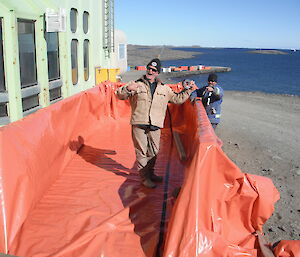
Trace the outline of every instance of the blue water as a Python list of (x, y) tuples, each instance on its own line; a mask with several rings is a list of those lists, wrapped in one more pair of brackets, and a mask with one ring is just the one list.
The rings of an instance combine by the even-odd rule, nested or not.
[[(293, 52), (290, 50), (279, 50), (286, 52), (286, 55), (262, 54), (247, 53), (250, 51), (255, 49), (225, 48), (221, 49), (215, 48), (175, 48), (175, 49), (187, 51), (198, 51), (204, 53), (193, 58), (169, 61), (163, 61), (161, 66), (166, 67), (173, 65), (176, 66), (186, 65), (190, 66), (193, 65), (222, 66), (231, 67), (233, 71), (222, 73), (218, 73), (218, 83), (226, 90), (249, 91), (258, 91), (267, 93), (280, 94), (300, 95), (300, 51)], [(194, 80), (198, 86), (205, 86), (208, 74), (200, 74), (202, 75), (191, 76), (187, 77)], [(183, 78), (173, 79), (179, 81)]]

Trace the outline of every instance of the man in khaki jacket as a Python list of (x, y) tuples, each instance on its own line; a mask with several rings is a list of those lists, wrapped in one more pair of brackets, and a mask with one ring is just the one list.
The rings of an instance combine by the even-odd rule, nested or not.
[(149, 188), (155, 188), (156, 186), (155, 182), (162, 182), (163, 178), (154, 174), (154, 167), (159, 150), (161, 130), (160, 130), (163, 126), (166, 111), (168, 103), (182, 104), (187, 100), (194, 89), (195, 85), (193, 81), (180, 93), (175, 93), (170, 87), (163, 84), (157, 77), (160, 74), (161, 64), (159, 59), (152, 59), (147, 66), (147, 71), (145, 75), (136, 81), (131, 81), (122, 87), (116, 90), (117, 97), (122, 100), (129, 99), (131, 106), (131, 114), (132, 136), (135, 149), (138, 170), (140, 174), (143, 185)]

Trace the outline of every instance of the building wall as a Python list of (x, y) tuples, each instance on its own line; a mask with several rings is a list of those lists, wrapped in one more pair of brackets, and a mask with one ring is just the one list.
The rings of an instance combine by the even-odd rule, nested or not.
[(115, 29), (115, 51), (113, 55), (112, 54), (111, 66), (115, 68), (119, 68), (120, 70), (120, 74), (122, 74), (126, 72), (127, 70), (127, 39), (125, 34), (123, 31)]
[[(0, 16), (2, 27), (5, 81), (6, 92), (0, 92), (0, 103), (7, 100), (8, 117), (0, 116), (0, 125), (17, 120), (41, 108), (86, 89), (95, 86), (95, 67), (110, 69), (111, 65), (111, 55), (108, 57), (103, 48), (103, 1), (83, 0), (1, 0), (0, 5)], [(60, 78), (56, 80), (49, 82), (48, 69), (47, 44), (45, 37), (45, 13), (47, 8), (57, 11), (61, 8), (65, 9), (66, 15), (66, 32), (58, 32), (59, 44), (59, 52)], [(21, 85), (21, 79), (19, 53), (19, 41), (18, 26), (20, 26), (19, 19), (27, 21), (33, 21), (34, 29), (37, 83), (25, 88)], [(71, 44), (72, 40), (77, 40), (78, 62), (78, 81), (74, 84), (72, 81), (72, 74), (77, 73), (72, 69), (71, 52)], [(89, 44), (89, 76), (85, 78), (84, 59), (84, 40), (88, 40)], [(29, 99), (33, 93), (38, 97), (39, 105), (24, 111), (24, 99)], [(73, 33), (70, 28), (70, 8), (77, 9), (77, 31)], [(83, 27), (83, 16), (84, 12), (88, 12), (89, 20), (88, 32), (84, 34)], [(61, 92), (61, 96), (50, 102), (50, 96), (49, 89), (55, 89), (50, 92)], [(24, 44), (23, 54), (26, 55), (27, 47), (26, 41)], [(113, 2), (113, 0), (106, 0), (106, 2)], [(26, 39), (27, 34), (22, 36)], [(33, 98), (33, 102), (37, 100)]]

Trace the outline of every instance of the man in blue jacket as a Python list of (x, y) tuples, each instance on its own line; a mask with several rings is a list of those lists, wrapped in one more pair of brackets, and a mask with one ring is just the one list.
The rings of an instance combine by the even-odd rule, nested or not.
[(224, 93), (223, 89), (217, 84), (217, 74), (213, 73), (208, 75), (208, 84), (205, 86), (201, 88), (194, 91), (191, 96), (191, 100), (195, 100), (195, 97), (200, 97), (205, 108), (209, 119), (213, 128), (215, 129), (217, 125), (218, 125), (220, 121), (221, 111), (221, 106), (222, 100)]

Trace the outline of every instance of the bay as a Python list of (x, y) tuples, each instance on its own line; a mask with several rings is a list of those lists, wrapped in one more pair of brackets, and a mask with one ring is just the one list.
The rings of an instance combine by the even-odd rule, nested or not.
[[(198, 52), (202, 53), (193, 58), (167, 61), (162, 61), (163, 67), (188, 65), (187, 66), (197, 65), (214, 66), (222, 66), (231, 67), (232, 71), (223, 73), (218, 73), (218, 82), (225, 90), (246, 91), (254, 92), (258, 91), (273, 94), (281, 94), (296, 95), (300, 96), (300, 51), (282, 50), (278, 50), (287, 54), (255, 54), (249, 52), (256, 49), (236, 48), (173, 48), (180, 50)], [(207, 74), (188, 76), (189, 79), (193, 79), (199, 87), (206, 85), (207, 78)], [(180, 82), (183, 78), (171, 78)]]

